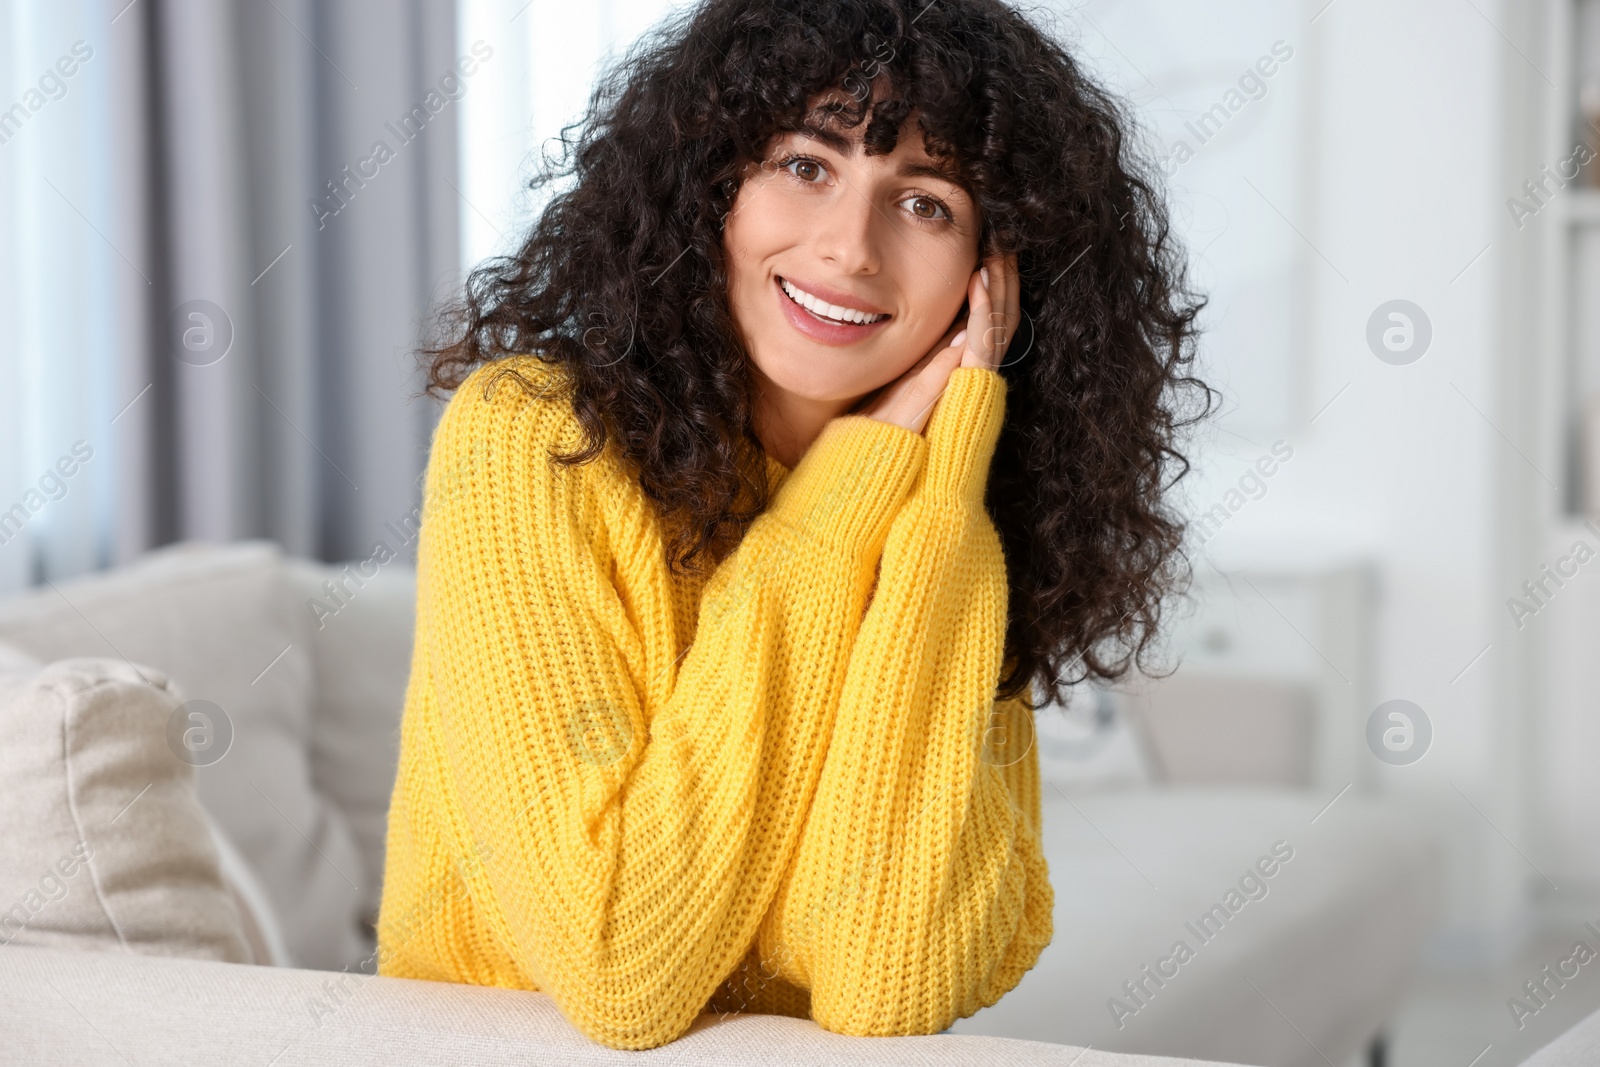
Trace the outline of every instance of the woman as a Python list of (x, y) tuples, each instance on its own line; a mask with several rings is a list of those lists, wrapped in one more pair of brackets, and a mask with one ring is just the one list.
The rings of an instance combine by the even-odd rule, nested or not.
[(1211, 393), (1188, 375), (1195, 313), (1159, 200), (1123, 149), (1124, 116), (1056, 44), (994, 0), (712, 0), (632, 56), (600, 86), (571, 149), (573, 184), (553, 199), (517, 254), (475, 271), (453, 341), (430, 353), (430, 385), (455, 394), (433, 438), (420, 552), (417, 626), (379, 927), (381, 973), (545, 991), (595, 1041), (642, 1050), (676, 1039), (705, 1011), (783, 1012), (856, 1036), (934, 1034), (1010, 991), (1052, 938), (1052, 893), (1043, 856), (1032, 703), (1087, 677), (1118, 678), (1147, 646), (1181, 562), (1181, 530), (1161, 494), (1186, 465), (1174, 446), (1190, 392)]

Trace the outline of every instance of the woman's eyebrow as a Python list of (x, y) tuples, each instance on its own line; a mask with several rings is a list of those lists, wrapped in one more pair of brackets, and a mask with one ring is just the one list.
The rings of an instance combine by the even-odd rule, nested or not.
[(827, 147), (843, 155), (854, 155), (860, 148), (860, 137), (853, 138), (847, 136), (836, 129), (816, 122), (806, 122), (796, 132), (819, 141)]
[(937, 162), (906, 161), (899, 166), (898, 173), (904, 176), (931, 178), (948, 183), (966, 192), (958, 176), (947, 166)]
[[(812, 138), (844, 156), (854, 156), (861, 150), (861, 137), (848, 137), (836, 129), (818, 124), (806, 123), (797, 132)], [(907, 177), (925, 177), (945, 182), (964, 190), (961, 180), (951, 167), (939, 160), (918, 161), (910, 160), (901, 163), (896, 170), (899, 175)]]

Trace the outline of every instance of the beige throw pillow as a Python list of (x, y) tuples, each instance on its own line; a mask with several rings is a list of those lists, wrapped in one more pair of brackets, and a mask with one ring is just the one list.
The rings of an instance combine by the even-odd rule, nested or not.
[(247, 962), (251, 959), (239, 915), (222, 881), (218, 854), (196, 795), (193, 767), (175, 757), (168, 744), (168, 727), (182, 699), (165, 675), (155, 669), (107, 659), (70, 659), (21, 670), (13, 657), (9, 673), (0, 674), (0, 858), (0, 944), (105, 950)]
[(310, 759), (314, 689), (311, 627), (303, 599), (294, 595), (284, 577), (282, 552), (268, 541), (227, 544), (182, 543), (162, 548), (109, 572), (86, 575), (0, 601), (0, 638), (46, 662), (77, 656), (117, 657), (158, 668), (173, 679), (197, 710), (188, 733), (198, 746), (192, 754), (200, 800), (259, 876), (282, 925), (284, 939), (295, 966), (330, 969), (356, 964), (372, 952), (361, 924), (364, 898), (381, 878), (381, 870), (368, 870), (344, 814), (317, 790)]

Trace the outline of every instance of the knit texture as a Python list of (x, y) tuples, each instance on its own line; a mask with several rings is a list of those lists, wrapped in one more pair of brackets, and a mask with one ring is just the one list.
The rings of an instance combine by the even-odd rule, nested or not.
[[(994, 701), (1002, 660), (1008, 592), (1001, 543), (982, 501), (1003, 414), (1005, 379), (987, 368), (956, 369), (923, 435), (860, 415), (833, 419), (792, 471), (768, 456), (773, 501), (710, 576), (675, 576), (666, 567), (663, 531), (612, 442), (596, 462), (564, 468), (545, 458), (581, 440), (570, 405), (503, 380), (486, 389), (499, 364), (477, 369), (451, 400), (433, 437), (419, 550), (417, 618), (378, 929), (380, 974), (545, 991), (592, 1040), (620, 1049), (650, 1049), (682, 1036), (700, 1012), (752, 1011), (810, 1017), (832, 1032), (864, 1036), (932, 1034), (1000, 999), (1033, 965), (1052, 935), (1053, 896), (1040, 843), (1039, 771), (1029, 714), (1019, 701)], [(557, 372), (522, 357), (511, 363), (535, 384)]]

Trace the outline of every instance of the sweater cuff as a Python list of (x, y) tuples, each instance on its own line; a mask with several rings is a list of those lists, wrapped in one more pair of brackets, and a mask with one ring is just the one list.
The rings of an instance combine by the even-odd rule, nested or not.
[(970, 367), (955, 369), (932, 414), (926, 431), (929, 447), (924, 491), (934, 499), (982, 507), (990, 464), (1003, 422), (1006, 381), (997, 371), (988, 368)]
[(923, 468), (929, 445), (923, 435), (884, 421), (858, 414), (833, 418), (778, 488), (768, 513), (818, 543), (857, 552), (886, 538), (890, 525)]

